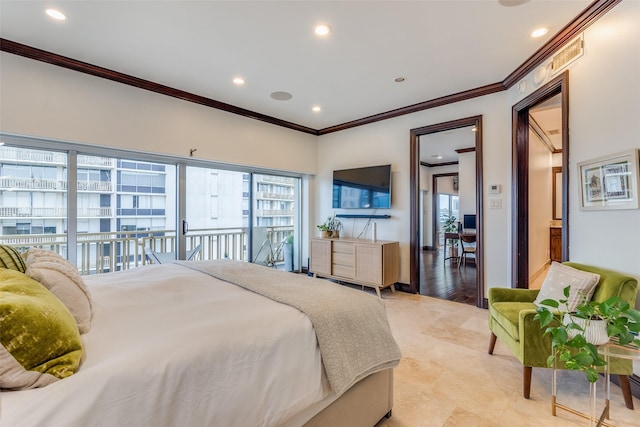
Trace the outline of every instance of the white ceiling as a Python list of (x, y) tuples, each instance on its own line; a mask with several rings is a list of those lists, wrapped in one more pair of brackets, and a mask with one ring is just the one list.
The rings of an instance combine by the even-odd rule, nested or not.
[(459, 155), (455, 150), (472, 148), (475, 147), (475, 133), (472, 129), (472, 125), (467, 127), (444, 131), (423, 135), (419, 137), (420, 147), (420, 161), (432, 165), (459, 161)]
[[(0, 0), (0, 37), (10, 40), (312, 128), (320, 129), (451, 94), (502, 81), (548, 40), (590, 4), (591, 0), (529, 0), (518, 6), (506, 7), (507, 0), (339, 1), (178, 1), (53, 0), (49, 1)], [(57, 7), (69, 18), (62, 22), (53, 21), (43, 13), (46, 7)], [(322, 39), (314, 35), (313, 28), (317, 23), (328, 23), (334, 31)], [(290, 101), (276, 101), (269, 96), (273, 91), (285, 91), (294, 95)], [(533, 40), (529, 32), (540, 26), (550, 27), (550, 33)], [(231, 81), (236, 75), (246, 78), (245, 87), (235, 87)], [(319, 114), (311, 111), (313, 104), (323, 108)], [(402, 84), (393, 82), (399, 76), (407, 78)]]

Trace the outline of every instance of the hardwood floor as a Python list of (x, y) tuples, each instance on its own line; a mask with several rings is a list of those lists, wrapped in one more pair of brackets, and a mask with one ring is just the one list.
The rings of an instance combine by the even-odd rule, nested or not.
[(476, 306), (477, 304), (477, 272), (473, 258), (469, 256), (465, 266), (458, 268), (456, 259), (449, 259), (445, 261), (442, 249), (435, 251), (429, 251), (423, 250), (421, 254), (420, 271), (420, 294), (423, 295)]

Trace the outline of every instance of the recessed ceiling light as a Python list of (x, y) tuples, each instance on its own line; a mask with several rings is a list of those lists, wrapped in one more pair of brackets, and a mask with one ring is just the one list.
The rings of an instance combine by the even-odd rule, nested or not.
[(436, 154), (434, 155), (430, 156), (434, 158), (437, 159), (441, 159), (444, 157), (441, 155)]
[(245, 80), (242, 78), (240, 77), (236, 77), (232, 80), (234, 84), (240, 86), (245, 84)]
[(531, 37), (538, 38), (536, 37), (540, 37), (548, 33), (549, 29), (545, 27), (543, 27), (535, 30), (531, 33)]
[(61, 12), (55, 9), (46, 9), (46, 14), (50, 17), (57, 20), (66, 20), (66, 16)]
[(292, 95), (290, 93), (281, 91), (277, 91), (270, 94), (271, 98), (281, 101), (286, 101), (292, 99)]
[(407, 79), (404, 77), (399, 76), (401, 77), (396, 77), (394, 80), (394, 82), (399, 83), (403, 82)]
[(317, 25), (314, 30), (315, 34), (322, 36), (328, 35), (331, 31), (331, 27), (330, 26), (325, 24), (320, 24), (322, 25)]
[(317, 112), (321, 112), (322, 110), (322, 108), (321, 107), (316, 105), (312, 107), (312, 111)]

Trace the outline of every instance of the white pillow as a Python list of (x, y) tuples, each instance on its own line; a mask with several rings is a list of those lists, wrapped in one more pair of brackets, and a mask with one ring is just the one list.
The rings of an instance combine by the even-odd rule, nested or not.
[(84, 334), (90, 330), (93, 311), (90, 293), (76, 267), (57, 253), (52, 251), (35, 248), (31, 248), (22, 256), (26, 258), (26, 275), (39, 282), (54, 294), (69, 310), (78, 324), (79, 333)]
[[(565, 298), (563, 289), (570, 285), (570, 293), (567, 304), (569, 312), (574, 311), (579, 304), (584, 301), (590, 301), (591, 297), (600, 278), (598, 274), (588, 272), (576, 269), (553, 261), (544, 282), (537, 297), (533, 303), (541, 307), (541, 302), (546, 299), (553, 299), (557, 301)], [(564, 310), (566, 308), (561, 305), (560, 309)]]

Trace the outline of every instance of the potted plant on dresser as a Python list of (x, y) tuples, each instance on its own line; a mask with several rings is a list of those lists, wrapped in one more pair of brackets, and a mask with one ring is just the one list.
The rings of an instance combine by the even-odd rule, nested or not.
[(322, 224), (316, 226), (322, 233), (322, 238), (339, 238), (340, 230), (342, 230), (343, 225), (341, 220), (335, 216), (335, 212), (333, 215), (328, 217), (326, 221)]

